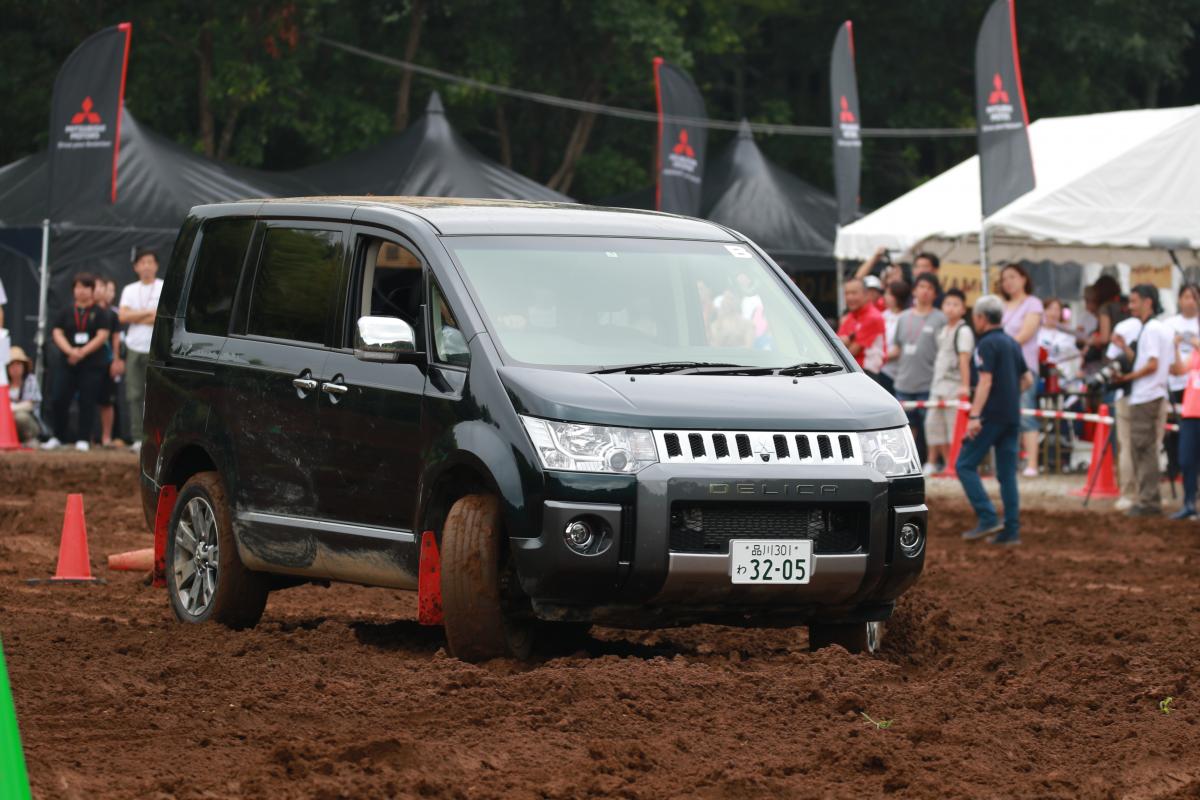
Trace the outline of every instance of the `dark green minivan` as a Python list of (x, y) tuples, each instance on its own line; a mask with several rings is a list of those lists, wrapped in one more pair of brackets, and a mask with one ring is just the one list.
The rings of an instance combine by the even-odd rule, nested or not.
[(872, 650), (898, 596), (915, 582), (923, 567), (927, 518), (924, 483), (906, 419), (898, 403), (862, 372), (803, 295), (759, 248), (735, 232), (708, 222), (656, 213), (505, 201), (362, 197), (237, 202), (193, 208), (176, 241), (155, 326), (147, 388), (141, 474), (147, 520), (166, 509), (165, 576), (172, 608), (181, 621), (255, 625), (270, 591), (313, 580), (420, 590), (423, 620), (444, 623), (449, 649), (459, 658), (526, 657), (537, 639), (578, 641), (591, 624), (649, 627), (709, 622), (736, 625), (808, 625), (812, 647), (836, 643), (855, 651)]

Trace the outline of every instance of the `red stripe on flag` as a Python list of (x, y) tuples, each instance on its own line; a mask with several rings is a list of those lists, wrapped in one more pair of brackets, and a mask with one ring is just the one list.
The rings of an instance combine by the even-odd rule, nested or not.
[(663, 127), (663, 115), (661, 91), (659, 72), (663, 59), (656, 56), (653, 60), (653, 70), (655, 89), (656, 106), (658, 118), (657, 129), (657, 136), (655, 148), (655, 211), (661, 211), (661, 181), (662, 167), (661, 162)]
[(122, 115), (131, 37), (131, 23), (125, 22), (118, 24), (118, 29), (124, 32), (126, 37), (122, 66), (120, 85), (118, 98), (116, 130), (113, 152), (111, 195), (111, 201), (114, 205), (117, 200), (117, 187), (118, 165), (120, 146), (121, 120)]

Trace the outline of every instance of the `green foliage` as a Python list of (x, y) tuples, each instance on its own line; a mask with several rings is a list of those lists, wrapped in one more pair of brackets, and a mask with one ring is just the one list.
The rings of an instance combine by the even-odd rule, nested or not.
[[(833, 34), (844, 19), (853, 19), (865, 126), (957, 127), (973, 125), (973, 50), (978, 26), (989, 0), (881, 2), (877, 0), (538, 0), (512, 4), (483, 0), (266, 0), (255, 5), (225, 0), (0, 0), (1, 101), (6, 120), (0, 128), (0, 165), (45, 146), (49, 94), (60, 63), (79, 42), (101, 27), (127, 19), (135, 24), (126, 102), (148, 126), (178, 141), (238, 164), (278, 170), (299, 167), (373, 144), (393, 132), (402, 72), (322, 46), (307, 34), (317, 33), (401, 58), (415, 18), (423, 19), (415, 58), (419, 63), (515, 87), (649, 110), (654, 107), (650, 61), (658, 54), (692, 71), (713, 117), (807, 124), (828, 124), (828, 60)], [(1199, 0), (1060, 0), (1018, 3), (1018, 27), (1030, 115), (1043, 116), (1200, 102)], [(478, 149), (543, 182), (558, 170), (579, 115), (415, 76), (408, 118), (416, 119), (433, 88), (442, 92), (452, 122)], [(600, 118), (576, 166), (571, 193), (586, 200), (641, 188), (650, 181), (654, 125)], [(864, 152), (863, 204), (876, 207), (974, 152), (974, 138), (866, 141)], [(761, 140), (769, 156), (817, 186), (831, 186), (829, 140), (776, 136)], [(711, 152), (716, 153), (730, 135), (713, 131)]]
[(1163, 700), (1159, 704), (1159, 710), (1164, 714), (1170, 714), (1172, 710), (1170, 706), (1174, 699), (1174, 698), (1169, 696)]
[(864, 712), (859, 712), (869, 723), (873, 724), (876, 728), (881, 730), (890, 728), (895, 720), (874, 720)]

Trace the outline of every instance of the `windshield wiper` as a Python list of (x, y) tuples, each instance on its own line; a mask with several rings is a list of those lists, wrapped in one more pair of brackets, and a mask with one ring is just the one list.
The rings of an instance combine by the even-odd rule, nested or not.
[(602, 368), (591, 371), (591, 374), (602, 374), (621, 373), (644, 374), (667, 373), (688, 369), (714, 367), (723, 368), (740, 366), (735, 364), (727, 363), (687, 361), (675, 361), (671, 362), (654, 362)]
[(817, 362), (806, 362), (780, 368), (776, 369), (774, 374), (793, 376), (804, 376), (826, 374), (844, 371), (845, 367), (840, 364)]

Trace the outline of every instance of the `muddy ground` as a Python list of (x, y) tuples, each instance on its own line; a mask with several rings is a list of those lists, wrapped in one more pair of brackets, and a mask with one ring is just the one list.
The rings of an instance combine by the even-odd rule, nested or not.
[[(957, 540), (969, 517), (960, 501), (936, 499), (926, 574), (902, 602), (880, 656), (856, 658), (837, 648), (810, 655), (803, 631), (746, 631), (704, 626), (648, 634), (598, 630), (586, 651), (525, 666), (502, 662), (473, 667), (445, 657), (440, 631), (417, 626), (413, 598), (402, 593), (345, 586), (296, 588), (272, 596), (262, 625), (249, 633), (173, 622), (163, 592), (144, 586), (139, 575), (105, 570), (105, 554), (150, 545), (136, 497), (134, 457), (124, 454), (29, 454), (0, 455), (0, 625), (35, 796), (47, 798), (424, 797), (913, 797), (1197, 797), (1200, 785), (1200, 524), (1131, 521), (1111, 513), (1079, 512), (1076, 499), (1026, 514), (1024, 547), (1010, 551)], [(84, 491), (93, 563), (107, 585), (27, 586), (24, 579), (52, 574), (67, 491)]]

